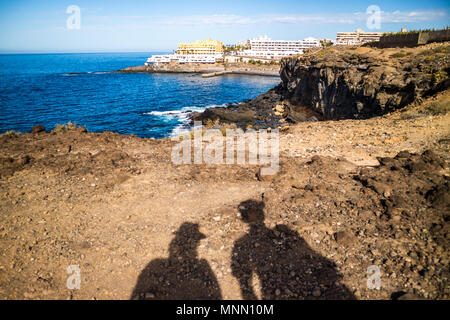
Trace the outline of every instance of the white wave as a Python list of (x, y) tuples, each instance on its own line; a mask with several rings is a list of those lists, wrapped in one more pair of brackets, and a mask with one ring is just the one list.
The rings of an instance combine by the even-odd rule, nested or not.
[(190, 128), (185, 125), (187, 124), (181, 124), (179, 125), (173, 129), (171, 133), (170, 132), (170, 137), (179, 136), (184, 134), (190, 131)]
[(175, 110), (173, 111), (153, 111), (145, 113), (143, 114), (157, 116), (161, 116), (174, 115), (179, 114), (183, 111), (179, 110)]
[(157, 111), (152, 111), (143, 114), (161, 117), (166, 121), (170, 120), (177, 119), (179, 124), (174, 128), (170, 134), (170, 136), (175, 136), (183, 134), (191, 130), (188, 126), (189, 120), (189, 115), (193, 112), (202, 112), (208, 108), (217, 107), (226, 107), (228, 104), (225, 103), (221, 105), (209, 105), (205, 107), (191, 106), (183, 107), (179, 110)]

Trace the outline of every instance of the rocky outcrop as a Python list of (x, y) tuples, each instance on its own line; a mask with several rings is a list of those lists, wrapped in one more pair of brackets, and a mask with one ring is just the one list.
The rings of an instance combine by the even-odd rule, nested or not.
[(433, 44), (407, 49), (394, 48), (382, 50), (368, 47), (331, 47), (323, 49), (316, 49), (300, 56), (286, 58), (282, 60), (280, 70), (281, 84), (252, 100), (226, 108), (210, 108), (202, 114), (194, 114), (193, 119), (204, 122), (217, 121), (225, 123), (235, 123), (242, 127), (263, 128), (282, 128), (291, 123), (331, 119), (363, 119), (385, 114), (411, 104), (420, 103), (423, 99), (450, 88), (450, 43)]
[(188, 63), (184, 64), (174, 63), (168, 64), (154, 64), (135, 66), (129, 67), (116, 72), (123, 73), (201, 73), (218, 72), (226, 70), (223, 65), (217, 64), (200, 64)]
[(181, 64), (176, 62), (170, 62), (172, 63), (153, 64), (134, 66), (123, 69), (115, 72), (122, 73), (202, 73), (211, 76), (230, 74), (239, 74), (261, 76), (279, 76), (278, 72), (279, 66), (275, 65), (255, 65), (240, 63), (216, 63), (212, 64), (202, 63), (185, 63)]
[(435, 45), (430, 48), (417, 48), (413, 51), (399, 51), (387, 56), (382, 50), (363, 48), (353, 48), (354, 50), (330, 48), (318, 52), (297, 57), (283, 59), (280, 73), (282, 81), (282, 95), (294, 105), (307, 107), (321, 114), (325, 119), (366, 118), (383, 114), (403, 107), (411, 103), (420, 101), (422, 97), (426, 97), (446, 89), (450, 86), (449, 74), (450, 70), (449, 43), (441, 45)]

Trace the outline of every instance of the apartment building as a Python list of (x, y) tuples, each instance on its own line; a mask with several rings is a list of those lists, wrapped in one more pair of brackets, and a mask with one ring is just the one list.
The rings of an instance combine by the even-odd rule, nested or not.
[[(237, 55), (255, 57), (269, 59), (277, 59), (282, 57), (295, 55), (302, 54), (304, 49), (321, 46), (320, 40), (310, 37), (303, 40), (273, 40), (266, 36), (261, 36), (247, 41), (251, 49), (238, 52), (237, 51)], [(236, 44), (241, 45), (246, 42), (240, 41)]]
[(250, 47), (250, 40), (240, 40), (236, 42), (236, 46), (243, 47)]
[(379, 41), (379, 40), (383, 33), (381, 32), (365, 32), (360, 29), (358, 29), (354, 32), (338, 32), (337, 35), (336, 41), (336, 45), (358, 45), (363, 44), (368, 42)]
[(182, 55), (187, 54), (198, 54), (202, 55), (207, 54), (212, 54), (223, 53), (223, 42), (211, 39), (207, 39), (202, 41), (198, 40), (192, 43), (179, 43), (178, 46), (177, 53)]

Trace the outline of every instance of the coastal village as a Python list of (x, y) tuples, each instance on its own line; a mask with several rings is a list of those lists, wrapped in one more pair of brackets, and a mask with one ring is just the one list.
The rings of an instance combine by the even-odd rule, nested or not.
[(278, 62), (282, 57), (294, 56), (302, 54), (309, 49), (314, 48), (332, 45), (358, 45), (379, 40), (383, 33), (379, 32), (365, 32), (358, 28), (355, 32), (338, 32), (336, 40), (324, 39), (318, 39), (311, 37), (306, 38), (303, 40), (274, 40), (266, 36), (262, 36), (251, 39), (239, 41), (235, 44), (231, 45), (225, 45), (220, 41), (211, 39), (207, 39), (203, 41), (198, 40), (192, 43), (179, 43), (176, 52), (172, 54), (158, 55), (153, 55), (147, 60), (146, 65), (153, 64), (165, 64), (173, 62), (182, 64), (187, 63), (220, 63), (224, 62), (229, 63), (243, 62), (270, 63)]
[(435, 30), (411, 31), (402, 28), (398, 33), (367, 32), (359, 28), (353, 32), (337, 32), (335, 40), (308, 37), (303, 40), (274, 40), (266, 36), (262, 36), (252, 39), (238, 41), (234, 44), (224, 45), (222, 41), (210, 39), (195, 41), (191, 43), (179, 43), (173, 54), (151, 55), (143, 65), (130, 67), (117, 71), (121, 73), (200, 73), (205, 78), (233, 74), (279, 77), (283, 60), (302, 56), (309, 52), (318, 51), (322, 49), (339, 50), (355, 49), (360, 47), (385, 48), (408, 48), (435, 42), (444, 42), (450, 40), (450, 29)]

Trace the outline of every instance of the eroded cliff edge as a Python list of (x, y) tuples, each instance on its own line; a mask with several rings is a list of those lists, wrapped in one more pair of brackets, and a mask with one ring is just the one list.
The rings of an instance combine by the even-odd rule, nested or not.
[(194, 120), (213, 121), (227, 123), (238, 123), (242, 126), (267, 127), (281, 127), (287, 124), (310, 120), (363, 119), (385, 114), (412, 104), (420, 103), (424, 99), (449, 88), (450, 58), (450, 42), (405, 49), (394, 48), (388, 49), (381, 49), (366, 47), (332, 47), (318, 50), (299, 56), (282, 59), (280, 73), (282, 82), (275, 88), (251, 101), (245, 102), (236, 107), (210, 109), (203, 113), (194, 115)]

